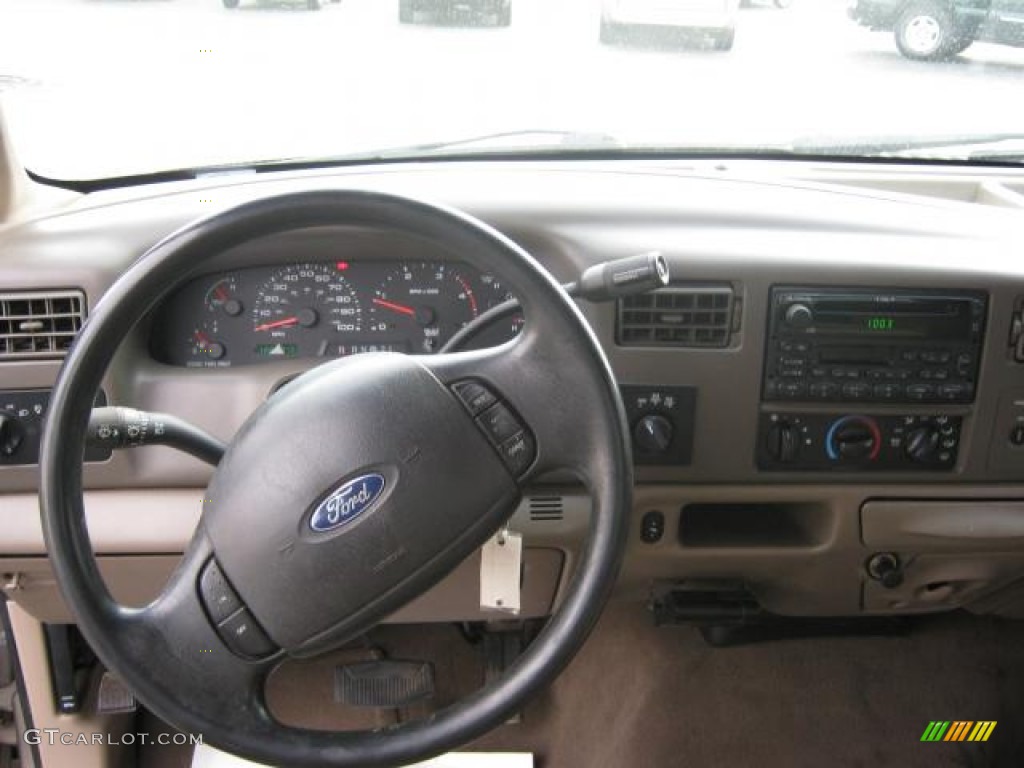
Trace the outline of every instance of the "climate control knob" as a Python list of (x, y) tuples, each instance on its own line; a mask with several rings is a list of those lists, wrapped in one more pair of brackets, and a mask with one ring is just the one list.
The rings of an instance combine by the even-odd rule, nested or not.
[(826, 450), (830, 460), (854, 463), (872, 461), (877, 458), (881, 448), (882, 438), (878, 424), (872, 418), (863, 416), (845, 416), (834, 422), (829, 429), (826, 438)]
[(940, 435), (938, 430), (933, 426), (925, 424), (910, 431), (906, 438), (905, 445), (906, 455), (912, 460), (918, 462), (928, 462), (934, 457), (939, 446)]
[(0, 411), (0, 453), (4, 456), (12, 456), (17, 452), (24, 440), (26, 432), (25, 427), (18, 418), (6, 411)]
[(661, 454), (666, 452), (671, 445), (674, 434), (674, 427), (672, 422), (664, 416), (657, 414), (647, 414), (637, 421), (633, 431), (634, 440), (639, 452), (647, 454)]
[(776, 461), (786, 463), (796, 460), (799, 452), (800, 436), (797, 426), (786, 420), (781, 420), (771, 426), (766, 437), (766, 448), (769, 456)]

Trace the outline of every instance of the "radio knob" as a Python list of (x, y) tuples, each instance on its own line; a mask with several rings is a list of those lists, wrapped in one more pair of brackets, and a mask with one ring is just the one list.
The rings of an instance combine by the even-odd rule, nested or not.
[(789, 305), (786, 311), (785, 316), (786, 323), (794, 327), (803, 328), (809, 326), (813, 320), (813, 314), (811, 308), (804, 304), (798, 304)]
[(936, 452), (939, 444), (939, 431), (931, 425), (914, 428), (908, 435), (905, 444), (905, 450), (907, 457), (916, 462), (927, 462), (932, 459)]
[(830, 459), (837, 461), (859, 462), (877, 459), (881, 446), (881, 435), (877, 423), (868, 417), (854, 416), (846, 416), (833, 423), (827, 434), (826, 449)]

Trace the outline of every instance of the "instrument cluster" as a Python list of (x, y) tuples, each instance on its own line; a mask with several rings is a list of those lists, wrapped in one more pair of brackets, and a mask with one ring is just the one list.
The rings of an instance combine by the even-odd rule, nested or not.
[[(306, 262), (247, 268), (198, 278), (182, 287), (155, 313), (150, 353), (163, 363), (187, 367), (216, 368), (286, 359), (332, 358), (376, 350), (426, 355), (438, 351), (458, 330), (490, 308), (514, 297), (499, 279), (458, 261), (362, 261)], [(523, 323), (521, 315), (497, 324), (473, 339), (475, 347), (496, 345), (513, 337)]]

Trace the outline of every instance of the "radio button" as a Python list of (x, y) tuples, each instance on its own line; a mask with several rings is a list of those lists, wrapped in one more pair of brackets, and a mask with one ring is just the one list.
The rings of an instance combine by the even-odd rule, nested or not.
[(805, 385), (800, 382), (781, 382), (778, 386), (778, 395), (783, 398), (794, 399), (801, 397), (804, 393), (805, 389)]
[(935, 393), (935, 389), (932, 384), (917, 383), (907, 385), (905, 392), (908, 398), (915, 400), (924, 400), (933, 397)]
[(894, 400), (899, 398), (901, 393), (901, 389), (900, 385), (894, 384), (875, 384), (872, 390), (875, 398), (885, 400)]
[(831, 382), (817, 382), (809, 384), (808, 392), (812, 398), (823, 400), (832, 399), (838, 396), (839, 392), (839, 388), (838, 384)]
[(939, 385), (937, 392), (939, 398), (945, 400), (957, 400), (965, 398), (969, 396), (970, 389), (970, 385), (956, 383), (952, 384)]
[(849, 383), (843, 385), (842, 390), (843, 396), (848, 399), (855, 400), (867, 399), (871, 394), (871, 386), (866, 383)]
[(922, 362), (936, 364), (948, 363), (951, 358), (951, 352), (944, 350), (929, 350), (921, 352), (919, 358)]

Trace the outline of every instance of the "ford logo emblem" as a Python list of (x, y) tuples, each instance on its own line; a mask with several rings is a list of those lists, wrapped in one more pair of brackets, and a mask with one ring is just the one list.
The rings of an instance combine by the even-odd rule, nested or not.
[(314, 509), (309, 522), (310, 528), (316, 532), (328, 532), (354, 520), (367, 510), (381, 495), (385, 486), (385, 478), (381, 474), (371, 473), (348, 480), (329, 495)]

